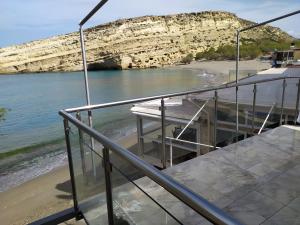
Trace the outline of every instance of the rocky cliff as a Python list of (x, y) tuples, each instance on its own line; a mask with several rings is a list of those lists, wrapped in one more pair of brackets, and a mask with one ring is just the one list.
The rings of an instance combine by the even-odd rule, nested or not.
[[(184, 56), (189, 53), (195, 54), (211, 47), (216, 48), (221, 45), (235, 43), (235, 32), (237, 28), (244, 27), (252, 23), (251, 22), (241, 19), (233, 14), (226, 12), (201, 12), (197, 13), (180, 14), (167, 16), (147, 16), (136, 18), (120, 20), (95, 27), (85, 30), (86, 43), (88, 66), (89, 70), (98, 69), (118, 69), (159, 67), (176, 63), (181, 61)], [(82, 70), (82, 66), (79, 36), (78, 32), (68, 34), (0, 49), (0, 73), (38, 72), (53, 71), (73, 71)], [(243, 33), (242, 38), (252, 40), (256, 40), (266, 38), (275, 40), (284, 39), (292, 39), (289, 35), (277, 28), (265, 26), (264, 27)]]

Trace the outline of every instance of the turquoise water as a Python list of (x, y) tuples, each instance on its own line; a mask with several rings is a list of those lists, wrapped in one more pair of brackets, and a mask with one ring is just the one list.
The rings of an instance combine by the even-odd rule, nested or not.
[[(62, 122), (57, 112), (61, 109), (84, 105), (85, 103), (85, 98), (83, 74), (80, 72), (72, 73), (54, 73), (32, 74), (0, 76), (0, 107), (8, 108), (9, 110), (6, 116), (6, 120), (0, 123), (0, 152), (4, 152), (19, 148), (53, 140), (63, 136)], [(92, 72), (89, 73), (89, 78), (92, 103), (101, 103), (153, 95), (197, 88), (201, 85), (201, 77), (197, 76), (199, 72), (191, 70), (159, 69), (153, 70), (110, 71)]]
[[(49, 73), (0, 76), (0, 106), (9, 109), (4, 120), (0, 122), (0, 153), (7, 152), (24, 147), (35, 148), (34, 152), (23, 154), (0, 160), (0, 191), (3, 191), (49, 171), (54, 168), (66, 163), (66, 157), (63, 139), (64, 135), (62, 119), (58, 114), (58, 110), (85, 105), (84, 77), (82, 72), (73, 72), (71, 73)], [(132, 70), (124, 71), (105, 71), (89, 72), (89, 79), (92, 104), (96, 104), (108, 102), (175, 92), (204, 87), (216, 83), (215, 77), (198, 70), (193, 70), (169, 68), (165, 69)], [(125, 107), (93, 111), (94, 125), (106, 135), (115, 138), (126, 135), (135, 129), (135, 120), (128, 110), (130, 106)], [(45, 142), (54, 142), (43, 146), (37, 148), (32, 146)], [(54, 141), (61, 139), (60, 144)]]

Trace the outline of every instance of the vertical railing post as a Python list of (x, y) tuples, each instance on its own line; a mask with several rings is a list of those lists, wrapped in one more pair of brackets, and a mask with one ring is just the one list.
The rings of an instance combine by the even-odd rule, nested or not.
[[(79, 26), (80, 40), (81, 48), (83, 65), (84, 73), (85, 89), (86, 95), (86, 99), (87, 105), (90, 105), (90, 95), (89, 88), (88, 75), (87, 68), (86, 51), (85, 46), (84, 35), (82, 27), (82, 25)], [(96, 168), (94, 162), (94, 157), (92, 151), (91, 152), (91, 156), (93, 171), (94, 177), (96, 177)], [(90, 127), (93, 127), (92, 122), (92, 111), (90, 110), (88, 110), (88, 122)], [(91, 139), (91, 146), (93, 150), (94, 148), (94, 141), (92, 137)]]
[(170, 167), (174, 166), (173, 165), (173, 148), (172, 139), (168, 139), (170, 140)]
[(239, 130), (239, 114), (238, 97), (238, 83), (239, 67), (240, 49), (240, 32), (241, 31), (237, 30), (236, 39), (236, 71), (236, 103), (236, 142), (238, 142)]
[(64, 120), (64, 128), (65, 138), (67, 150), (68, 161), (70, 177), (72, 193), (74, 209), (76, 215), (76, 219), (81, 219), (81, 214), (79, 213), (78, 204), (77, 194), (76, 190), (75, 179), (73, 163), (71, 148), (70, 139), (69, 132), (70, 134), (70, 129), (68, 123), (68, 122), (65, 118)]
[[(78, 128), (79, 140), (80, 153), (82, 164), (82, 170), (84, 179), (86, 179), (86, 168), (85, 153), (83, 143), (83, 134), (80, 128)], [(80, 112), (77, 112), (76, 114), (76, 118), (80, 121), (81, 121), (81, 117)]]
[(252, 113), (252, 135), (255, 135), (254, 129), (255, 121), (255, 117), (256, 109), (255, 111), (256, 105), (256, 97), (257, 87), (256, 82), (253, 87), (253, 98)]
[(298, 116), (299, 110), (299, 104), (300, 90), (300, 78), (298, 81), (297, 88), (298, 86), (297, 91), (297, 96), (295, 110), (294, 123), (296, 124)]
[(86, 54), (85, 43), (83, 30), (81, 25), (80, 24), (79, 29), (80, 39), (81, 49), (83, 65), (84, 73), (85, 89), (86, 95), (86, 99), (87, 105), (90, 105), (90, 98), (89, 87), (88, 76), (87, 65)]
[(215, 89), (214, 102), (214, 133), (213, 137), (214, 139), (213, 143), (214, 149), (216, 149), (217, 141), (217, 112), (218, 108), (217, 110), (218, 98), (218, 94), (216, 90)]
[[(196, 139), (197, 141), (195, 142), (201, 143), (201, 124), (200, 122), (197, 126), (196, 131), (197, 132), (196, 135), (197, 139)], [(197, 152), (197, 156), (200, 156), (201, 154), (201, 150), (202, 150), (200, 145), (196, 145)]]
[(162, 132), (161, 136), (162, 140), (161, 139), (162, 145), (162, 154), (161, 159), (163, 167), (164, 168), (166, 168), (166, 154), (165, 137), (165, 108), (164, 99), (161, 99), (161, 120)]
[(112, 195), (112, 191), (111, 176), (112, 166), (110, 162), (109, 155), (109, 149), (106, 147), (104, 147), (103, 150), (103, 161), (105, 177), (106, 193), (107, 209), (108, 213), (108, 217), (109, 225), (113, 225), (114, 224), (113, 202)]
[(143, 124), (142, 117), (138, 116), (137, 117), (137, 132), (138, 150), (138, 154), (139, 156), (143, 156), (144, 152), (144, 147), (143, 130)]
[(282, 89), (282, 93), (281, 106), (280, 121), (280, 125), (284, 124), (283, 123), (283, 113), (284, 107), (285, 93), (286, 83), (286, 79), (283, 80)]

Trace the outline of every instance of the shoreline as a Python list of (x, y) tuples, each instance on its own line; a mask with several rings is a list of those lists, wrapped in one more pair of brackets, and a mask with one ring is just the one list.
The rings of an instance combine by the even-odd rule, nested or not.
[[(32, 145), (20, 148), (4, 153), (0, 153), (0, 193), (20, 185), (25, 182), (34, 179), (39, 176), (51, 171), (67, 163), (67, 155), (65, 151), (65, 141), (63, 135), (62, 137)], [(124, 116), (124, 118), (116, 120), (118, 125), (112, 125), (111, 122), (106, 122), (94, 125), (97, 130), (102, 130), (103, 134), (117, 142), (127, 136), (135, 132), (135, 120), (128, 123), (128, 118)]]
[[(20, 225), (27, 224), (36, 220), (73, 206), (73, 202), (71, 194), (71, 189), (69, 171), (68, 165), (63, 165), (63, 166), (56, 168), (45, 174), (39, 176), (20, 185), (0, 193), (0, 202), (5, 204), (0, 204), (0, 220), (2, 225)], [(137, 141), (136, 132), (128, 135), (118, 141), (119, 144), (127, 148), (135, 145)]]
[[(224, 73), (224, 69), (222, 69), (222, 66), (226, 70), (232, 69), (233, 71), (235, 68), (235, 60), (208, 60), (198, 61), (194, 60), (189, 64), (181, 64), (177, 63), (168, 65), (164, 65), (159, 67), (137, 68), (127, 69), (120, 69), (121, 71), (124, 70), (136, 70), (159, 69), (177, 68), (186, 69), (192, 69), (207, 70), (207, 72), (219, 74), (227, 75), (227, 73)], [(30, 72), (8, 73), (0, 73), (0, 77), (3, 76), (20, 75), (35, 74), (37, 75), (45, 73), (77, 73), (84, 72), (81, 70), (71, 70), (69, 71), (52, 71), (34, 72)], [(250, 69), (258, 65), (259, 70), (260, 69), (265, 69), (265, 68), (265, 67), (261, 65), (265, 64), (265, 65), (269, 64), (269, 63), (258, 61), (260, 60), (254, 59), (252, 60), (240, 60), (239, 63), (240, 67), (245, 67), (245, 69)], [(90, 70), (87, 72), (108, 71), (114, 71), (117, 69), (109, 69), (105, 70)], [(270, 66), (270, 65), (266, 67), (267, 68), (272, 66)]]
[(64, 142), (65, 141), (63, 137), (59, 138), (58, 138), (48, 141), (41, 142), (39, 143), (17, 148), (8, 150), (3, 152), (0, 152), (0, 161), (6, 159), (13, 157), (17, 155), (24, 154), (29, 154), (34, 152), (45, 146), (60, 144)]

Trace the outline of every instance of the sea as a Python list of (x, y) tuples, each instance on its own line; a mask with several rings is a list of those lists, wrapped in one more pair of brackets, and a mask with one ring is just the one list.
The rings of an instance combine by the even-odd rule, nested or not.
[[(62, 119), (58, 114), (58, 110), (86, 105), (84, 78), (83, 72), (66, 72), (64, 73), (44, 73), (5, 75), (0, 75), (0, 108), (6, 108), (5, 119), (0, 121), (0, 193), (66, 164), (67, 160)], [(160, 69), (128, 70), (94, 71), (88, 72), (90, 89), (91, 104), (97, 104), (109, 102), (189, 90), (197, 89), (214, 85), (223, 81), (218, 75), (208, 74), (206, 71), (171, 67)], [(135, 121), (129, 110), (131, 106), (127, 106), (117, 109), (93, 110), (93, 118), (94, 126), (104, 134), (112, 139), (117, 140), (135, 131)]]

